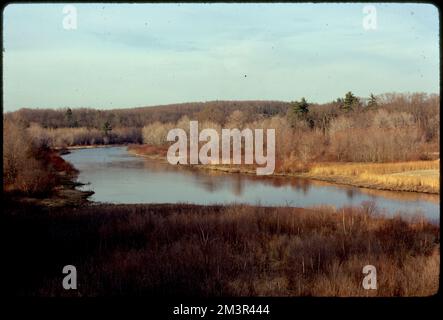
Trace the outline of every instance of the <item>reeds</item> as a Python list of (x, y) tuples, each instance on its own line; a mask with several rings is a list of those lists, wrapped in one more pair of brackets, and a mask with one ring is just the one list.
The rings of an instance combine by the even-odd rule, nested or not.
[[(15, 292), (26, 295), (56, 296), (78, 294), (85, 296), (120, 295), (144, 295), (167, 296), (175, 295), (208, 296), (418, 296), (434, 294), (438, 288), (439, 266), (439, 226), (430, 223), (423, 217), (408, 218), (404, 217), (387, 218), (381, 215), (373, 203), (366, 203), (359, 207), (335, 209), (326, 207), (308, 209), (241, 206), (149, 205), (95, 205), (79, 208), (50, 210), (33, 208), (32, 215), (30, 209), (16, 204), (8, 208), (7, 234), (10, 257), (7, 264)], [(63, 290), (60, 284), (61, 266), (74, 263), (79, 273), (79, 291), (75, 293)], [(362, 268), (369, 263), (376, 266), (378, 273), (378, 290), (367, 291), (362, 288)], [(36, 281), (16, 281), (15, 277), (24, 276)], [(27, 268), (32, 261), (39, 261), (34, 270)]]
[(402, 190), (407, 191), (417, 191), (435, 193), (439, 193), (440, 188), (439, 183), (439, 160), (433, 161), (416, 161), (392, 163), (346, 163), (342, 164), (338, 163), (321, 163), (313, 165), (309, 172), (309, 175), (316, 176), (330, 177), (337, 176), (346, 177), (352, 180), (356, 183), (360, 182), (365, 183), (369, 186), (377, 184), (386, 189)]

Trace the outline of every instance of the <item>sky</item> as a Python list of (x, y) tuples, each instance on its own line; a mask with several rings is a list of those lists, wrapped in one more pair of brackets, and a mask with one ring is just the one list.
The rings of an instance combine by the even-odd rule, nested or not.
[[(364, 10), (365, 4), (276, 4), (74, 4), (76, 11), (76, 29), (66, 29), (66, 23), (74, 20), (72, 12), (64, 12), (65, 4), (9, 4), (3, 12), (3, 111), (12, 111), (23, 107), (42, 108), (86, 107), (105, 109), (146, 106), (186, 102), (221, 100), (270, 100), (291, 101), (306, 97), (309, 101), (321, 103), (331, 101), (351, 90), (360, 97), (389, 92), (439, 92), (439, 24), (438, 9), (430, 4), (375, 4), (376, 17)], [(373, 18), (370, 30), (364, 27), (370, 14)]]

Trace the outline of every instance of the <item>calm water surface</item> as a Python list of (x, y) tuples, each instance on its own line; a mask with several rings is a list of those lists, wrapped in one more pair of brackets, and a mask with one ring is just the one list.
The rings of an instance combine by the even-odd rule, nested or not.
[(64, 155), (64, 159), (72, 163), (80, 172), (78, 181), (89, 184), (80, 188), (84, 190), (92, 190), (96, 193), (90, 199), (99, 202), (122, 203), (185, 203), (208, 204), (243, 203), (273, 206), (287, 205), (301, 207), (328, 205), (339, 207), (350, 205), (360, 205), (365, 201), (375, 201), (378, 207), (391, 214), (400, 211), (410, 213), (421, 212), (433, 220), (438, 221), (439, 217), (439, 196), (404, 192), (381, 191), (337, 185), (304, 179), (279, 177), (275, 178), (223, 173), (174, 166), (154, 160), (147, 159), (129, 154), (124, 147), (99, 148), (72, 150), (70, 154)]

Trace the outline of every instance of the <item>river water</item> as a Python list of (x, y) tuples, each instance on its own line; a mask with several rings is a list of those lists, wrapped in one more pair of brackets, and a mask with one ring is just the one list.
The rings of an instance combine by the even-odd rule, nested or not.
[(338, 185), (305, 179), (281, 177), (259, 177), (251, 175), (233, 174), (175, 166), (155, 160), (151, 160), (129, 154), (124, 147), (97, 148), (72, 150), (70, 154), (64, 155), (64, 159), (72, 163), (80, 171), (78, 182), (89, 183), (80, 189), (91, 190), (96, 193), (90, 199), (97, 202), (122, 203), (178, 203), (213, 204), (244, 203), (256, 205), (309, 207), (323, 205), (329, 205), (337, 207), (348, 206), (358, 206), (367, 201), (374, 201), (377, 207), (389, 214), (394, 214), (399, 211), (409, 214), (420, 212), (432, 220), (439, 221), (439, 196), (406, 192), (382, 191)]

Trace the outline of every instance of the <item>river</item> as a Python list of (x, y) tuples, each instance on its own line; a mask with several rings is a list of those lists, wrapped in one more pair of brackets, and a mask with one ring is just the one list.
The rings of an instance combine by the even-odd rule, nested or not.
[(367, 201), (374, 201), (379, 208), (389, 214), (394, 214), (399, 211), (409, 214), (419, 212), (434, 221), (439, 221), (439, 196), (406, 192), (383, 191), (352, 187), (298, 178), (278, 177), (259, 177), (251, 175), (232, 174), (186, 167), (179, 167), (129, 154), (124, 147), (108, 147), (104, 148), (77, 149), (62, 157), (72, 163), (80, 172), (77, 181), (88, 184), (80, 188), (84, 190), (91, 190), (95, 192), (91, 199), (97, 202), (120, 203), (132, 204), (137, 203), (179, 203), (212, 204), (245, 203), (254, 205), (307, 207), (325, 205), (338, 207), (347, 206), (358, 206)]

